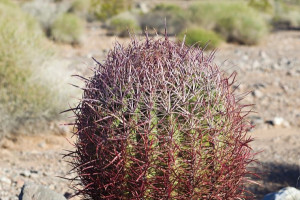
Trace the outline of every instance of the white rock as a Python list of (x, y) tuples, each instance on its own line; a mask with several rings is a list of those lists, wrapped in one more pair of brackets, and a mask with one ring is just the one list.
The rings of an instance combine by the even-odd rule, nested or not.
[(280, 117), (276, 117), (273, 119), (273, 123), (276, 127), (277, 126), (289, 127), (289, 122), (284, 119), (285, 118)]
[(255, 60), (252, 65), (252, 68), (255, 69), (259, 68), (261, 65), (257, 60)]
[(143, 2), (140, 2), (136, 4), (136, 7), (142, 11), (142, 13), (148, 13), (150, 9), (149, 8), (147, 4)]
[(277, 192), (267, 194), (264, 198), (263, 200), (300, 200), (300, 190), (297, 189), (293, 187), (287, 187), (282, 189)]
[(259, 90), (254, 90), (253, 92), (252, 90), (252, 95), (257, 98), (260, 98), (264, 96), (264, 94)]
[(28, 170), (26, 170), (22, 172), (19, 174), (25, 177), (30, 177), (31, 176), (31, 172)]
[(263, 57), (261, 58), (266, 58), (267, 56), (267, 55), (264, 51), (260, 51), (259, 54), (259, 56)]
[(66, 200), (66, 198), (62, 195), (55, 192), (43, 186), (37, 185), (30, 183), (26, 183), (23, 187), (19, 197), (20, 200), (55, 200)]
[(9, 178), (5, 177), (1, 177), (0, 180), (0, 182), (5, 183), (9, 185), (11, 185), (11, 181), (12, 182)]

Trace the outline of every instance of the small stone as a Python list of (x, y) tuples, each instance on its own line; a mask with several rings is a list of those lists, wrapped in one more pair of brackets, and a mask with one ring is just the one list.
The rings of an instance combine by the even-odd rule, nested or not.
[(11, 180), (9, 178), (5, 177), (1, 177), (0, 180), (0, 182), (10, 185), (11, 185)]
[(142, 11), (142, 13), (148, 13), (150, 9), (149, 8), (147, 4), (143, 2), (140, 2), (136, 4), (136, 7)]
[(267, 58), (268, 57), (266, 53), (264, 51), (260, 51), (259, 54), (259, 56), (263, 58)]
[(291, 126), (290, 125), (289, 122), (284, 119), (285, 118), (279, 117), (275, 117), (275, 118), (271, 120), (267, 120), (266, 123), (271, 125), (274, 126), (281, 126), (286, 128)]
[(257, 60), (255, 60), (252, 65), (252, 68), (255, 69), (259, 68), (261, 65)]
[(265, 122), (264, 121), (261, 117), (257, 116), (252, 116), (250, 117), (251, 123), (251, 124), (256, 125), (261, 125)]
[(44, 176), (48, 176), (48, 173), (44, 172), (41, 174)]
[(247, 61), (249, 58), (249, 56), (247, 55), (243, 55), (242, 58), (243, 60)]
[(273, 70), (278, 69), (280, 68), (280, 65), (276, 63), (275, 63), (271, 65), (271, 69), (275, 69)]
[(38, 171), (36, 170), (30, 170), (30, 173), (33, 174), (38, 174)]
[(30, 171), (26, 170), (22, 172), (21, 171), (20, 175), (26, 177), (30, 177), (31, 175)]
[(290, 70), (291, 71), (287, 71), (286, 74), (288, 76), (293, 76), (293, 72)]
[(69, 192), (65, 192), (64, 195), (64, 197), (68, 199), (72, 197), (72, 193)]
[(281, 117), (275, 117), (273, 120), (275, 126), (280, 126), (288, 124), (286, 123), (288, 122), (284, 121), (286, 120)]
[(19, 199), (22, 200), (62, 200), (66, 200), (66, 198), (62, 195), (55, 192), (43, 186), (32, 184), (34, 183), (26, 183), (23, 187), (19, 196)]
[(259, 98), (263, 97), (264, 94), (259, 90), (254, 90), (253, 92), (252, 90), (252, 94), (251, 92), (252, 96), (253, 96), (257, 98)]
[(257, 89), (261, 88), (265, 88), (267, 86), (263, 83), (255, 83), (253, 86)]
[(42, 142), (38, 144), (38, 147), (43, 148), (43, 149), (47, 146), (45, 142)]
[(55, 185), (51, 184), (49, 187), (49, 189), (54, 190), (56, 189)]
[(292, 187), (287, 187), (277, 191), (279, 192), (270, 193), (266, 195), (265, 196), (263, 200), (299, 200), (300, 198), (300, 190), (297, 189)]

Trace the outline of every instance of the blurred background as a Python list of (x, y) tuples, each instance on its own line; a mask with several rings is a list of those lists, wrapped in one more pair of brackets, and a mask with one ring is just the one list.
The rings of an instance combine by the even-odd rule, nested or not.
[(262, 178), (254, 178), (260, 185), (251, 186), (251, 190), (260, 200), (266, 194), (287, 186), (299, 188), (298, 179), (300, 175), (300, 48), (300, 0), (89, 0), (0, 0), (0, 200), (17, 198), (21, 188), (27, 181), (49, 186), (52, 189), (67, 196), (71, 194), (67, 181), (55, 177), (67, 175), (68, 167), (59, 154), (63, 148), (67, 149), (72, 147), (63, 137), (70, 137), (70, 127), (60, 125), (72, 122), (72, 113), (60, 114), (60, 112), (74, 106), (82, 95), (82, 91), (71, 85), (83, 86), (82, 82), (71, 75), (92, 76), (95, 63), (92, 58), (102, 62), (116, 41), (124, 45), (130, 41), (130, 33), (142, 38), (145, 31), (151, 36), (165, 35), (165, 18), (167, 23), (167, 33), (173, 41), (182, 42), (185, 36), (185, 44), (199, 46), (208, 54), (213, 50), (217, 50), (215, 61), (227, 74), (238, 71), (237, 82), (233, 87), (240, 96), (249, 93), (242, 102), (246, 104), (255, 104), (248, 118), (255, 127), (249, 134), (256, 139), (253, 143), (254, 151), (264, 151), (256, 156), (259, 163), (251, 166)]

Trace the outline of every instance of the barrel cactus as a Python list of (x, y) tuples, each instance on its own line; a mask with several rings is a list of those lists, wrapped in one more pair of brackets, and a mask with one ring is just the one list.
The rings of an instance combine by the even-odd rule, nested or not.
[(247, 191), (248, 175), (252, 173), (246, 166), (253, 161), (253, 154), (249, 144), (252, 140), (246, 133), (252, 127), (245, 118), (245, 105), (241, 105), (231, 86), (235, 78), (235, 73), (228, 77), (213, 61), (213, 54), (205, 55), (201, 48), (189, 48), (184, 45), (173, 42), (166, 37), (162, 38), (150, 38), (146, 35), (145, 39), (141, 40), (134, 37), (126, 47), (116, 43), (113, 49), (109, 51), (106, 60), (102, 63), (97, 62), (93, 77), (87, 78), (81, 77), (85, 84), (83, 96), (77, 107), (70, 109), (75, 113), (74, 134), (78, 140), (74, 144), (75, 150), (68, 155), (72, 160), (73, 169), (78, 175), (75, 180), (80, 180), (77, 193), (82, 195), (83, 199), (103, 200), (124, 199), (156, 200), (161, 199), (179, 200), (202, 199), (246, 199), (251, 196)]

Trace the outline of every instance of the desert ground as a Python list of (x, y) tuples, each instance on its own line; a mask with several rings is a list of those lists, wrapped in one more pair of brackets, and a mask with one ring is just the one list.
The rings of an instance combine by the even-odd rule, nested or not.
[[(227, 72), (237, 71), (238, 75), (236, 84), (237, 94), (249, 93), (242, 103), (254, 104), (253, 111), (248, 117), (256, 127), (248, 133), (255, 139), (251, 144), (254, 152), (259, 152), (256, 157), (258, 162), (252, 166), (261, 178), (253, 178), (259, 183), (249, 188), (256, 195), (256, 199), (262, 199), (264, 195), (286, 186), (300, 187), (300, 110), (300, 31), (282, 31), (272, 33), (260, 44), (256, 46), (245, 46), (233, 44), (224, 44), (216, 51), (215, 62)], [(0, 146), (0, 200), (17, 200), (22, 187), (25, 182), (33, 182), (38, 184), (47, 185), (50, 189), (69, 197), (73, 192), (69, 187), (70, 182), (60, 177), (69, 177), (68, 172), (70, 168), (62, 156), (69, 149), (73, 148), (70, 141), (74, 141), (71, 132), (71, 127), (63, 127), (61, 132), (53, 133), (52, 128), (47, 132), (31, 136), (12, 136), (1, 141)], [(98, 25), (89, 25), (85, 40), (82, 46), (73, 47), (68, 45), (60, 45), (61, 53), (68, 66), (80, 74), (87, 76), (92, 74), (90, 69), (94, 66), (92, 56), (101, 62), (115, 41), (126, 45), (127, 39), (106, 36), (105, 31)]]

